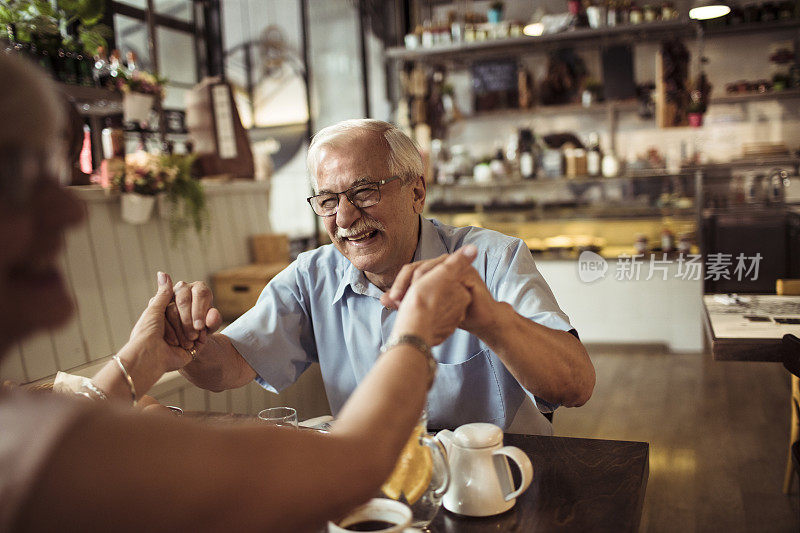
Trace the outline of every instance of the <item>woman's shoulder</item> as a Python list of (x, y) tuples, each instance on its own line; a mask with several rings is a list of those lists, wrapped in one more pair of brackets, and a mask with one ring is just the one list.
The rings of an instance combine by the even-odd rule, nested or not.
[(0, 500), (0, 531), (7, 531), (13, 523), (17, 511), (35, 482), (43, 474), (42, 469), (63, 435), (75, 424), (80, 415), (90, 409), (89, 402), (78, 400), (47, 392), (30, 392), (19, 389), (0, 392), (0, 477), (0, 492), (3, 496)]

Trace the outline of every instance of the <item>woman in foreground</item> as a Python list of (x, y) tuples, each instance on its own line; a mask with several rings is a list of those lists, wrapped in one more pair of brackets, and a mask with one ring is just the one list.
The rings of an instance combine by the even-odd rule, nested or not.
[[(112, 360), (76, 394), (35, 394), (18, 389), (0, 392), (0, 531), (168, 531), (300, 531), (319, 527), (374, 495), (391, 470), (421, 412), (434, 372), (424, 351), (408, 343), (400, 343), (377, 356), (374, 367), (349, 400), (330, 434), (245, 424), (216, 427), (158, 413), (142, 413), (129, 409), (165, 372), (178, 369), (192, 360), (189, 352), (165, 343), (165, 309), (172, 299), (172, 282), (166, 274), (158, 273), (158, 290), (132, 331), (131, 338)], [(50, 83), (39, 71), (15, 57), (0, 55), (0, 228), (0, 359), (5, 357), (9, 348), (33, 333), (63, 325), (73, 313), (73, 304), (57, 267), (65, 229), (84, 220), (84, 206), (58, 182), (65, 173), (62, 109)], [(453, 256), (414, 283), (399, 309), (392, 336), (414, 335), (430, 346), (443, 342), (462, 320), (471, 297), (460, 281), (468, 270), (475, 251), (468, 249)], [(218, 320), (211, 310), (208, 323)]]

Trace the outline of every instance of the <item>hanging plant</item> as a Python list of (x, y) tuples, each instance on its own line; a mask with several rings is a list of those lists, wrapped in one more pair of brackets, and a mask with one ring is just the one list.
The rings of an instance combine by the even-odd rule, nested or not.
[(105, 8), (104, 0), (59, 0), (54, 3), (48, 0), (0, 0), (0, 24), (6, 25), (10, 24), (14, 25), (19, 42), (33, 45), (38, 49), (53, 52), (61, 46), (94, 56), (99, 46), (107, 47), (106, 39), (112, 36), (111, 28), (101, 22)]
[(161, 156), (162, 165), (166, 168), (174, 169), (174, 177), (167, 187), (165, 199), (167, 203), (170, 231), (173, 243), (182, 238), (186, 230), (191, 226), (201, 238), (207, 232), (209, 225), (209, 219), (206, 196), (201, 182), (192, 176), (192, 169), (197, 158), (195, 154), (187, 155), (170, 154)]

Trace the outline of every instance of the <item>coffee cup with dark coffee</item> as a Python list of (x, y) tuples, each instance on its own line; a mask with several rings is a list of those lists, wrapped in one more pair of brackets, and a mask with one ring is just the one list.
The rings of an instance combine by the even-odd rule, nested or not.
[(328, 533), (346, 533), (360, 531), (366, 531), (382, 533), (401, 533), (411, 524), (412, 516), (410, 508), (406, 505), (400, 502), (384, 498), (374, 498), (355, 509), (343, 518), (335, 522), (328, 522)]

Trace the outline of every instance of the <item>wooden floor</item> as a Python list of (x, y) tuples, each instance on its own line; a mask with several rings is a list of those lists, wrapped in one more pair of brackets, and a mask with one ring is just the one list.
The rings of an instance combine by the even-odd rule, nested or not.
[(650, 443), (650, 470), (641, 528), (645, 532), (799, 532), (800, 528), (797, 480), (789, 497), (781, 493), (787, 451), (790, 383), (788, 375), (781, 365), (766, 363), (714, 362), (709, 355), (670, 354), (651, 348), (612, 350), (607, 347), (589, 347), (597, 373), (597, 383), (593, 397), (584, 407), (573, 409), (559, 409), (555, 416), (555, 434), (565, 436), (645, 441)]

